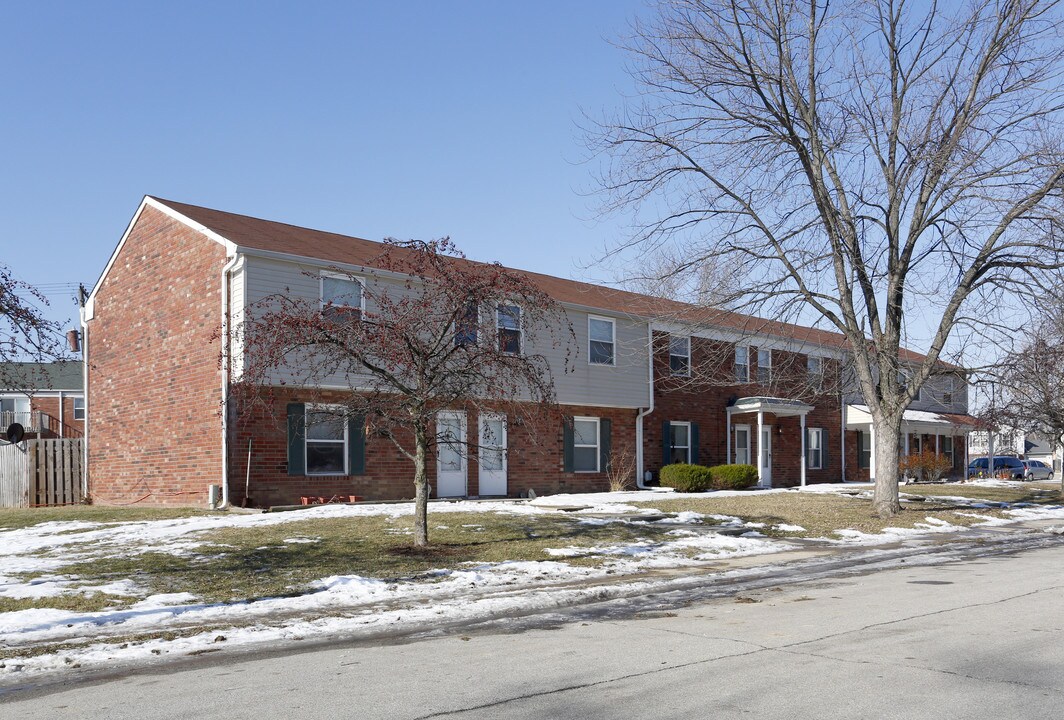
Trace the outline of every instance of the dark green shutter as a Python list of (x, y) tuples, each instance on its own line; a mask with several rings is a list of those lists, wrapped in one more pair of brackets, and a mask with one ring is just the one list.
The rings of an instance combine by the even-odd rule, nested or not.
[(603, 419), (599, 421), (600, 423), (600, 462), (599, 466), (601, 472), (608, 472), (611, 450), (611, 431), (612, 423), (610, 419)]
[(824, 427), (821, 431), (821, 455), (822, 459), (821, 464), (822, 469), (827, 470), (829, 467), (829, 456), (828, 452), (829, 444), (828, 430)]
[(690, 455), (691, 464), (699, 465), (699, 433), (697, 423), (691, 422), (690, 427), (690, 437), (689, 441), (691, 446)]
[(366, 470), (365, 454), (366, 450), (366, 423), (364, 415), (355, 415), (348, 419), (348, 461), (349, 475), (364, 475)]
[(803, 428), (804, 438), (804, 449), (806, 470), (810, 469), (811, 465), (810, 428)]
[(288, 403), (287, 409), (288, 468), (287, 473), (292, 476), (304, 476), (306, 472), (305, 441), (305, 405), (301, 403)]
[(569, 418), (563, 421), (563, 466), (564, 472), (570, 473), (574, 472), (574, 428), (572, 419)]
[(662, 435), (663, 457), (663, 465), (667, 465), (671, 463), (671, 423), (668, 421), (664, 421), (663, 424)]

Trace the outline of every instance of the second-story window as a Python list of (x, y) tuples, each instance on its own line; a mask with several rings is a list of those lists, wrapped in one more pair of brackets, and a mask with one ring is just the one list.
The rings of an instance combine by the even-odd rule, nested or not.
[(589, 363), (601, 365), (615, 365), (615, 323), (612, 319), (589, 316), (588, 326), (589, 332)]
[(522, 350), (521, 307), (514, 305), (499, 305), (497, 309), (497, 329), (500, 352), (511, 354), (520, 354)]
[[(905, 369), (900, 369), (898, 375), (898, 382), (903, 390), (909, 383), (912, 379), (912, 371)], [(914, 402), (918, 402), (922, 401), (923, 389), (922, 386), (916, 393), (914, 397)]]
[(942, 403), (945, 405), (951, 405), (953, 402), (953, 398), (955, 390), (955, 378), (952, 376), (947, 376), (944, 381), (945, 386), (942, 395)]
[(477, 343), (479, 316), (478, 308), (476, 302), (470, 302), (466, 306), (463, 312), (455, 324), (455, 346), (471, 346)]
[(73, 415), (75, 420), (85, 420), (85, 401), (83, 397), (75, 397), (73, 400)]
[(816, 390), (821, 390), (823, 387), (823, 363), (822, 358), (813, 356), (807, 356), (807, 378), (811, 387)]
[(674, 376), (690, 376), (690, 338), (685, 336), (670, 335), (669, 342), (669, 351), (670, 373)]
[(327, 317), (333, 318), (346, 315), (356, 319), (360, 318), (364, 310), (363, 286), (361, 280), (349, 276), (323, 273), (320, 278), (320, 288), (322, 313)]
[(757, 379), (759, 384), (769, 384), (771, 381), (771, 351), (759, 349), (757, 355), (758, 364), (757, 373)]
[(744, 346), (736, 346), (735, 351), (735, 357), (734, 364), (736, 380), (741, 383), (746, 383), (750, 381), (749, 358), (749, 348)]

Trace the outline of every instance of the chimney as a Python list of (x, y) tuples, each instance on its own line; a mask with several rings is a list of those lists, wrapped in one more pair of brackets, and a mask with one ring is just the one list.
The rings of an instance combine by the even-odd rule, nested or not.
[(72, 329), (67, 332), (66, 337), (71, 352), (80, 352), (80, 335), (79, 331), (75, 329)]

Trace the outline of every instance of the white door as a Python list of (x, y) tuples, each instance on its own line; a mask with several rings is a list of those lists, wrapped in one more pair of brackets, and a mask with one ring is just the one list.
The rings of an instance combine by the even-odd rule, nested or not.
[(487, 415), (481, 414), (479, 420), (480, 429), (479, 466), (479, 496), (505, 496), (507, 492), (507, 432), (505, 415)]
[(761, 460), (760, 477), (759, 486), (768, 488), (772, 486), (772, 425), (763, 425), (761, 432)]
[(437, 453), (437, 497), (464, 497), (467, 493), (466, 423), (465, 412), (440, 412), (437, 416), (437, 438), (438, 442)]

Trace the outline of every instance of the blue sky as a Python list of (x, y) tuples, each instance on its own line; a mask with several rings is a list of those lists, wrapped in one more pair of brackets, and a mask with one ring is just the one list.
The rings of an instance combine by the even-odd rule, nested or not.
[(94, 283), (144, 193), (371, 239), (450, 237), (471, 257), (568, 277), (599, 277), (600, 271), (584, 269), (608, 240), (624, 232), (622, 218), (597, 219), (592, 164), (585, 163), (581, 117), (616, 108), (632, 86), (624, 71), (625, 55), (609, 42), (623, 36), (631, 19), (647, 11), (642, 0), (583, 0), (579, 2), (356, 2), (7, 3), (0, 12), (0, 60), (5, 71), (2, 86), (0, 204), (5, 261), (22, 280), (49, 287), (53, 319), (71, 318), (74, 306), (57, 283)]

